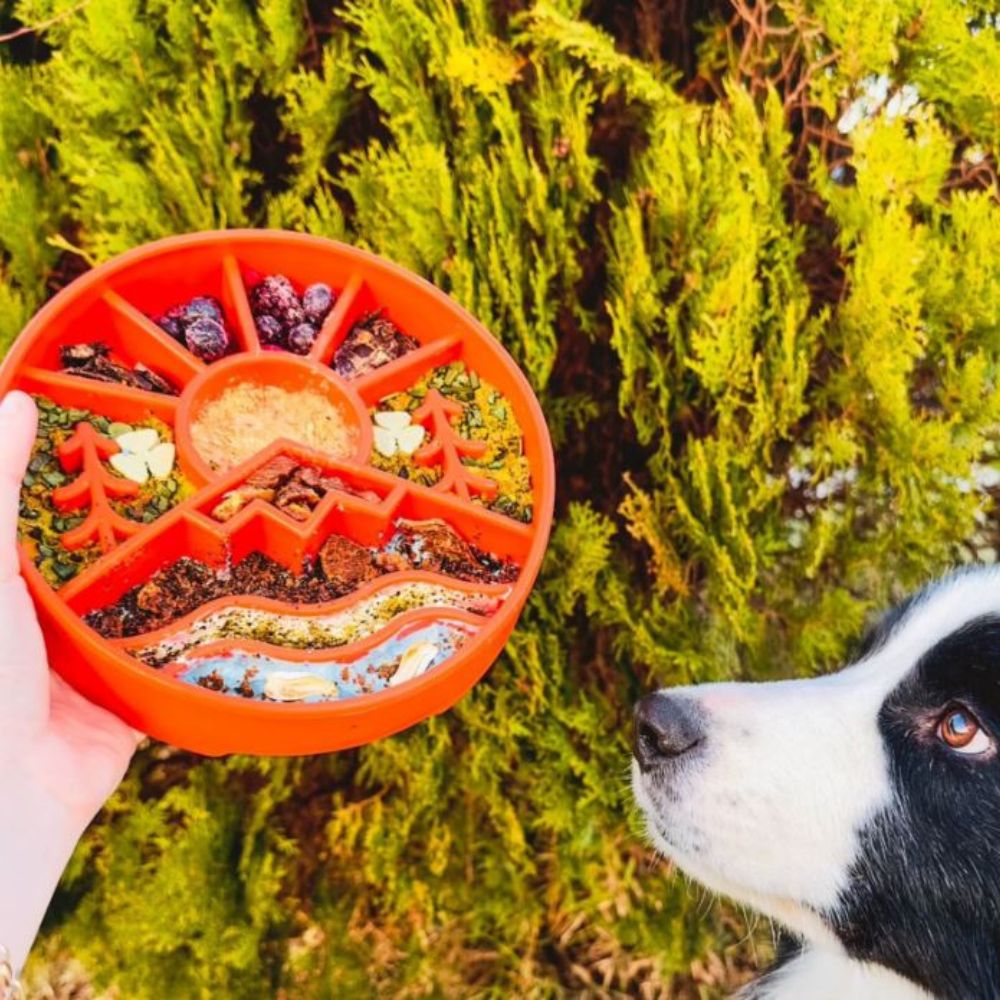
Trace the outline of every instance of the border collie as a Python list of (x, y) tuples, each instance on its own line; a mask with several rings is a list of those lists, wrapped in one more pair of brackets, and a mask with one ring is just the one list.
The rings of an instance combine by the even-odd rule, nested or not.
[(827, 677), (768, 683), (722, 683), (658, 691), (636, 704), (632, 786), (654, 845), (705, 886), (756, 908), (792, 932), (794, 946), (740, 996), (760, 1000), (996, 1000), (1000, 992), (1000, 567), (961, 571), (922, 590), (887, 614), (869, 636), (851, 666)]

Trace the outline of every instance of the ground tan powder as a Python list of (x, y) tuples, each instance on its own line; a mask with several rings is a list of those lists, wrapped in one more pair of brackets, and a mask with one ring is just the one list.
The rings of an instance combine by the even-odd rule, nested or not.
[(251, 457), (279, 438), (287, 438), (335, 457), (346, 457), (355, 449), (357, 440), (357, 429), (346, 424), (342, 412), (321, 393), (307, 389), (291, 391), (275, 386), (241, 383), (224, 390), (218, 398), (205, 404), (192, 424), (191, 433), (195, 449), (214, 470), (225, 472)]

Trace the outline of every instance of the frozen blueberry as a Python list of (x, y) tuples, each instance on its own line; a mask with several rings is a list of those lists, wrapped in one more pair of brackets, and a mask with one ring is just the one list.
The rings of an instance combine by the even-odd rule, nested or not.
[(185, 332), (186, 343), (189, 350), (197, 357), (206, 362), (212, 362), (224, 357), (229, 347), (229, 337), (223, 325), (216, 320), (206, 317), (199, 317), (189, 324)]
[(221, 324), (224, 320), (221, 303), (213, 297), (207, 296), (198, 296), (189, 301), (185, 309), (185, 320), (191, 322), (198, 318), (203, 317), (215, 320)]
[(309, 353), (318, 335), (316, 327), (309, 323), (300, 323), (291, 329), (288, 336), (288, 349), (294, 353), (301, 355), (305, 355)]
[(281, 321), (269, 314), (261, 314), (255, 317), (256, 326), (262, 343), (266, 345), (283, 345), (285, 341), (285, 331)]
[(330, 287), (324, 283), (316, 283), (307, 287), (303, 294), (301, 302), (307, 318), (316, 324), (320, 324), (330, 311), (334, 303), (334, 296)]

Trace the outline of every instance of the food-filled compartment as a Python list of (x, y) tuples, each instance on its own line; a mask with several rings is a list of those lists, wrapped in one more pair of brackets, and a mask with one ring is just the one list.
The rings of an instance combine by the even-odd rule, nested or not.
[(108, 294), (80, 304), (47, 327), (44, 335), (33, 341), (22, 370), (29, 375), (58, 375), (95, 386), (122, 388), (164, 397), (176, 397), (201, 366), (185, 352), (181, 350), (114, 293)]
[(316, 703), (378, 692), (414, 679), (447, 661), (482, 631), (482, 623), (475, 614), (457, 611), (426, 613), (417, 612), (366, 640), (337, 651), (292, 651), (252, 641), (214, 643), (174, 661), (162, 670), (180, 681), (222, 694), (273, 702)]
[(372, 433), (364, 403), (350, 385), (319, 364), (285, 354), (254, 353), (230, 358), (205, 370), (184, 395), (178, 412), (178, 435), (181, 459), (190, 476), (203, 485), (245, 463), (255, 463), (257, 457), (277, 441), (289, 441), (330, 458), (365, 463), (370, 452)]
[(319, 358), (325, 363), (330, 359), (324, 355), (339, 329), (357, 318), (359, 309), (364, 309), (367, 296), (361, 276), (352, 265), (338, 256), (317, 255), (305, 247), (288, 246), (280, 253), (265, 245), (246, 244), (240, 248), (238, 268), (250, 322), (263, 349)]
[(151, 579), (168, 564), (179, 558), (192, 558), (207, 566), (221, 568), (227, 564), (229, 556), (228, 542), (225, 536), (216, 531), (213, 526), (182, 508), (173, 512), (137, 536), (123, 542), (109, 559), (77, 577), (60, 592), (59, 597), (77, 616), (84, 618), (95, 609), (114, 605), (129, 591)]
[(342, 283), (321, 278), (314, 280), (289, 274), (281, 261), (275, 260), (265, 272), (245, 265), (241, 267), (242, 281), (250, 318), (256, 338), (263, 350), (285, 352), (300, 356), (318, 356), (342, 324), (352, 318), (362, 292), (362, 281), (356, 276)]
[(351, 463), (337, 462), (293, 443), (277, 442), (260, 453), (251, 468), (231, 473), (202, 496), (197, 509), (219, 523), (228, 523), (245, 516), (259, 505), (266, 504), (296, 522), (302, 524), (323, 516), (325, 511), (340, 512), (347, 516), (361, 516), (382, 504), (393, 490), (400, 488), (400, 484), (374, 470)]
[(177, 465), (172, 422), (175, 411), (166, 409), (155, 412), (125, 392), (94, 398), (92, 392), (64, 380), (59, 385), (40, 385), (25, 377), (18, 386), (34, 395), (39, 417), (36, 439), (21, 489), (18, 526), (19, 541), (47, 584), (58, 590), (191, 496), (194, 488)]
[(235, 260), (216, 246), (205, 245), (193, 253), (167, 253), (154, 261), (138, 261), (115, 278), (114, 290), (184, 353), (202, 363), (211, 364), (233, 354), (256, 349), (257, 342), (252, 329), (242, 284)]
[[(407, 543), (409, 569), (441, 572), (464, 579), (508, 584), (516, 579), (531, 550), (534, 535), (530, 527), (466, 502), (453, 495), (418, 489), (407, 489), (393, 511), (391, 531), (396, 533), (395, 548), (402, 540), (398, 535), (401, 526), (406, 526), (411, 536)], [(393, 538), (386, 537), (386, 542), (393, 548)]]
[(373, 435), (371, 466), (410, 482), (459, 497), (524, 524), (533, 522), (535, 495), (530, 454), (534, 439), (526, 437), (525, 426), (530, 426), (529, 413), (519, 417), (515, 401), (500, 388), (493, 368), (484, 362), (476, 363), (466, 343), (456, 343), (453, 349), (425, 359), (420, 369), (395, 370), (386, 380), (373, 380), (360, 391), (369, 408)]

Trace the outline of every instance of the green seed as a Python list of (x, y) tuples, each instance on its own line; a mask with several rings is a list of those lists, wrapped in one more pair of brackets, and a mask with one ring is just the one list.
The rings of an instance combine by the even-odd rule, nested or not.
[(113, 422), (108, 426), (107, 431), (108, 435), (115, 438), (127, 433), (131, 433), (133, 429), (130, 425), (120, 422)]

